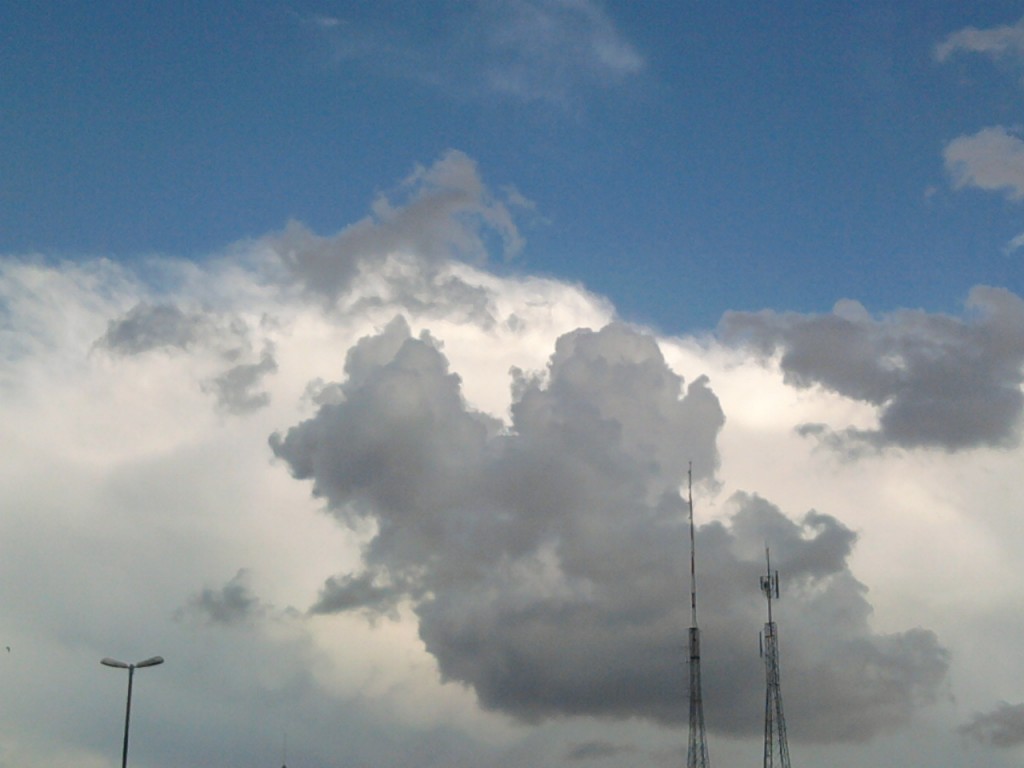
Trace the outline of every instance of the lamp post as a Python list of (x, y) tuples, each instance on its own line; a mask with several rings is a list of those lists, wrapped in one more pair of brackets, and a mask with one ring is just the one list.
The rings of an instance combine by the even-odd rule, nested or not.
[(127, 761), (130, 715), (133, 676), (135, 669), (159, 665), (165, 661), (161, 656), (155, 656), (133, 664), (127, 663), (110, 658), (103, 658), (100, 663), (105, 666), (128, 669), (129, 673), (124, 736), (122, 758), (122, 768), (127, 768)]

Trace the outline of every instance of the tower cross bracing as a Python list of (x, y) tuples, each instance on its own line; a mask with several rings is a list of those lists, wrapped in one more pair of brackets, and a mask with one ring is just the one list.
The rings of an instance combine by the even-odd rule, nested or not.
[(768, 620), (764, 627), (762, 638), (762, 654), (765, 662), (766, 685), (763, 768), (790, 768), (790, 760), (785, 720), (781, 695), (778, 644), (778, 631), (772, 615), (772, 600), (779, 598), (779, 585), (778, 572), (771, 569), (770, 553), (766, 545), (766, 557), (767, 571), (760, 581), (761, 589), (767, 598)]
[(710, 764), (707, 744), (703, 710), (700, 667), (700, 633), (697, 623), (696, 600), (695, 535), (694, 528), (692, 490), (692, 464), (688, 471), (688, 493), (690, 544), (691, 608), (691, 625), (689, 631), (689, 735), (687, 757), (687, 768), (709, 768)]

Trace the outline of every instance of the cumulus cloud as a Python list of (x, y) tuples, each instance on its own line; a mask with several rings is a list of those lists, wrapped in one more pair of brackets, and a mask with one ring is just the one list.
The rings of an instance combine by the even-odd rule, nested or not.
[(960, 733), (978, 742), (1002, 748), (1012, 748), (1024, 744), (1024, 704), (1012, 704), (1003, 701), (991, 711), (978, 714), (967, 723), (959, 728)]
[[(267, 244), (282, 260), (292, 277), (312, 293), (332, 303), (348, 289), (362, 270), (372, 271), (386, 265), (389, 258), (414, 257), (418, 271), (453, 258), (475, 261), (485, 260), (495, 239), (506, 255), (513, 255), (521, 248), (522, 240), (507, 204), (493, 197), (482, 182), (475, 162), (462, 152), (451, 150), (429, 167), (418, 167), (401, 183), (394, 200), (382, 194), (374, 202), (371, 215), (330, 238), (316, 235), (297, 222), (290, 223), (283, 233), (268, 240)], [(449, 291), (465, 288), (449, 280), (440, 289)]]
[(807, 425), (804, 432), (831, 435), (836, 445), (915, 448), (931, 447), (954, 451), (983, 445), (1008, 446), (1019, 440), (1019, 423), (1024, 397), (1021, 392), (1024, 360), (1024, 301), (1004, 289), (977, 287), (970, 294), (965, 318), (903, 310), (875, 319), (856, 302), (840, 302), (832, 314), (727, 313), (718, 330), (724, 342), (745, 347), (766, 360), (776, 358), (787, 383), (798, 388), (819, 387), (876, 407), (878, 426)]
[[(341, 757), (357, 763), (520, 766), (562, 760), (610, 763), (641, 757), (677, 765), (686, 722), (687, 528), (679, 488), (693, 460), (698, 504), (697, 535), (706, 717), (723, 748), (757, 752), (765, 688), (756, 635), (766, 616), (758, 585), (767, 540), (782, 577), (779, 623), (786, 708), (793, 741), (858, 741), (898, 728), (943, 691), (950, 635), (961, 688), (983, 687), (977, 672), (1016, 636), (1001, 623), (978, 655), (978, 631), (958, 617), (966, 608), (1005, 617), (1005, 589), (1018, 527), (993, 544), (973, 514), (941, 533), (979, 567), (966, 598), (941, 579), (949, 567), (908, 544), (879, 546), (934, 514), (923, 500), (943, 496), (943, 515), (954, 518), (961, 497), (986, 507), (988, 520), (1012, 520), (1017, 453), (948, 458), (891, 453), (882, 472), (900, 483), (860, 498), (869, 467), (847, 463), (830, 475), (828, 458), (751, 413), (774, 406), (785, 374), (795, 386), (818, 386), (885, 409), (925, 402), (915, 418), (951, 429), (929, 386), (960, 382), (965, 409), (1019, 386), (1020, 300), (1006, 292), (979, 288), (964, 319), (905, 312), (878, 319), (851, 302), (835, 310), (854, 330), (835, 334), (821, 317), (758, 315), (742, 348), (703, 347), (692, 339), (661, 341), (617, 323), (608, 302), (554, 280), (501, 277), (427, 249), (383, 256), (339, 236), (318, 241), (352, 259), (322, 268), (334, 287), (318, 296), (312, 267), (282, 262), (264, 241), (246, 242), (156, 293), (130, 266), (84, 259), (71, 265), (0, 259), (0, 378), (8, 459), (2, 467), (5, 619), (14, 653), (8, 671), (19, 695), (0, 713), (20, 764), (98, 764), (120, 736), (98, 739), (123, 705), (123, 678), (107, 679), (109, 710), (96, 706), (97, 658), (150, 647), (168, 658), (166, 684), (146, 684), (147, 722), (185, 738), (154, 741), (153, 765), (179, 765), (183, 742), (190, 758), (229, 753), (254, 764), (279, 745), (259, 741), (289, 719), (289, 740), (309, 746), (306, 764)], [(788, 511), (753, 493), (730, 495), (750, 480), (750, 466), (767, 467)], [(837, 397), (798, 398), (829, 429)], [(416, 180), (391, 208), (413, 209), (432, 186)], [(423, 217), (442, 229), (462, 216), (439, 204)], [(500, 231), (477, 216), (482, 248), (504, 243)], [(542, 729), (510, 728), (505, 716), (559, 723)], [(898, 434), (887, 422), (861, 439), (893, 442)], [(312, 604), (305, 616), (274, 614), (273, 605)], [(248, 571), (222, 579), (243, 563), (260, 563), (258, 584)], [(745, 348), (761, 361), (790, 358), (777, 368), (746, 363)], [(942, 600), (935, 609), (916, 589), (921, 581)], [(977, 379), (957, 379), (952, 370), (967, 360)], [(214, 408), (247, 412), (250, 419), (220, 419)], [(54, 705), (65, 736), (53, 740)], [(925, 627), (943, 621), (942, 640)]]
[[(437, 660), (442, 677), (471, 686), (482, 705), (530, 722), (569, 714), (681, 723), (686, 719), (685, 679), (680, 669), (688, 616), (681, 589), (687, 582), (685, 511), (678, 490), (691, 460), (697, 481), (713, 485), (718, 459), (716, 440), (725, 418), (707, 379), (698, 377), (688, 385), (668, 368), (654, 339), (618, 324), (563, 335), (543, 373), (514, 372), (509, 425), (466, 407), (457, 377), (432, 337), (412, 338), (403, 320), (396, 320), (379, 334), (362, 339), (349, 353), (338, 396), (308, 420), (270, 439), (273, 450), (341, 522), (375, 530), (363, 552), (362, 569), (328, 578), (313, 612), (358, 611), (381, 616), (410, 605), (427, 649)], [(698, 532), (704, 600), (715, 605), (704, 634), (717, 650), (708, 661), (709, 723), (722, 731), (745, 735), (758, 732), (762, 678), (752, 643), (761, 620), (757, 584), (765, 540), (771, 540), (797, 606), (787, 673), (795, 694), (792, 707), (807, 724), (804, 739), (859, 740), (906, 721), (921, 703), (929, 701), (946, 672), (945, 652), (928, 630), (874, 636), (868, 626), (869, 606), (845, 562), (856, 536), (835, 519), (813, 512), (796, 524), (758, 497), (737, 497), (731, 521), (703, 526)]]
[(179, 610), (176, 615), (180, 618), (186, 618), (212, 625), (234, 626), (246, 624), (265, 615), (266, 607), (252, 591), (249, 582), (249, 572), (245, 569), (240, 569), (236, 575), (219, 589), (205, 588), (191, 598), (185, 608)]
[(770, 543), (772, 566), (781, 572), (782, 596), (773, 615), (779, 626), (784, 697), (792, 737), (819, 742), (859, 741), (906, 724), (920, 707), (932, 703), (941, 692), (950, 659), (934, 633), (922, 627), (896, 633), (875, 633), (870, 626), (871, 607), (866, 598), (867, 588), (852, 575), (848, 562), (857, 535), (834, 517), (810, 510), (797, 522), (784, 515), (776, 506), (754, 494), (738, 493), (731, 499), (731, 515), (726, 523), (705, 525), (698, 533), (697, 546), (701, 564), (702, 634), (705, 648), (702, 663), (708, 724), (732, 733), (754, 733), (762, 723), (757, 693), (763, 693), (763, 672), (749, 648), (754, 639), (750, 629), (766, 619), (763, 601), (751, 596), (765, 567), (764, 546)]
[(1002, 192), (1011, 200), (1021, 200), (1024, 196), (1024, 141), (1001, 125), (983, 129), (972, 135), (958, 137), (945, 146), (943, 153), (946, 169), (952, 179), (955, 188), (974, 187), (989, 191)]
[(935, 58), (941, 62), (958, 53), (976, 53), (986, 55), (994, 58), (1009, 57), (1016, 59), (1024, 58), (1024, 18), (1013, 25), (1005, 25), (984, 29), (973, 27), (967, 27), (951, 34), (935, 47), (934, 52)]
[[(617, 325), (563, 336), (545, 374), (516, 374), (511, 426), (465, 407), (458, 380), (431, 338), (412, 339), (399, 321), (378, 336), (365, 339), (349, 353), (343, 403), (322, 406), (316, 417), (272, 438), (274, 453), (287, 461), (295, 477), (313, 479), (313, 489), (342, 520), (373, 519), (378, 531), (365, 551), (365, 574), (329, 581), (317, 609), (353, 605), (361, 595), (364, 607), (387, 606), (402, 598), (415, 603), (423, 636), (446, 677), (473, 684), (484, 703), (529, 718), (562, 709), (618, 709), (621, 701), (586, 695), (588, 673), (581, 659), (573, 660), (547, 694), (532, 692), (552, 669), (545, 663), (530, 667), (529, 655), (565, 656), (565, 641), (554, 642), (560, 623), (571, 634), (590, 620), (609, 625), (596, 631), (610, 642), (619, 616), (640, 609), (620, 590), (650, 567), (640, 549), (679, 513), (678, 484), (691, 457), (697, 479), (711, 478), (718, 460), (714, 440), (724, 418), (706, 380), (697, 379), (684, 392), (681, 379), (668, 369), (654, 340)], [(595, 590), (612, 592), (613, 606), (590, 605)], [(512, 674), (508, 655), (524, 654), (524, 666)], [(645, 674), (634, 680), (641, 698)]]

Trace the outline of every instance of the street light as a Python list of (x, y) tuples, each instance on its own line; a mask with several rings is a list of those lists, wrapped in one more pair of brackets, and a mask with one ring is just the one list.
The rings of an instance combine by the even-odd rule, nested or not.
[(134, 664), (130, 664), (107, 657), (102, 659), (100, 663), (105, 666), (128, 669), (129, 674), (123, 748), (122, 759), (122, 768), (127, 768), (127, 759), (129, 732), (129, 728), (133, 675), (136, 668), (141, 668), (155, 666), (163, 663), (164, 659), (160, 656), (155, 656)]

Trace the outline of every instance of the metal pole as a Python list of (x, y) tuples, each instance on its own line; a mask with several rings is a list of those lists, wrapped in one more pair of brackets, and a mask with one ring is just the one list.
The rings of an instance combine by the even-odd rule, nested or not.
[(122, 759), (122, 768), (127, 768), (127, 760), (129, 737), (130, 712), (131, 704), (133, 676), (135, 668), (134, 663), (127, 668), (129, 673), (125, 723)]

